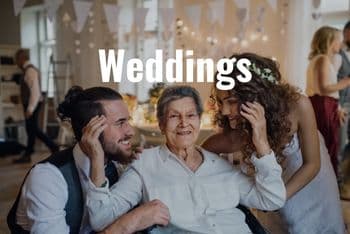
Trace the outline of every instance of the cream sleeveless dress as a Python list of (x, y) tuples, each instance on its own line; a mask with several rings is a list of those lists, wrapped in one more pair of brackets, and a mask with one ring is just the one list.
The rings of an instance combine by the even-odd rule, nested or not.
[[(313, 180), (288, 200), (283, 208), (276, 212), (265, 212), (259, 211), (257, 215), (259, 220), (271, 233), (276, 234), (290, 233), (295, 234), (341, 234), (345, 233), (345, 227), (344, 222), (336, 179), (322, 135), (319, 132), (321, 163), (321, 167), (319, 172)], [(298, 137), (295, 132), (290, 143), (285, 148), (283, 152), (286, 158), (286, 167), (282, 175), (286, 183), (292, 176), (302, 165), (302, 157)]]

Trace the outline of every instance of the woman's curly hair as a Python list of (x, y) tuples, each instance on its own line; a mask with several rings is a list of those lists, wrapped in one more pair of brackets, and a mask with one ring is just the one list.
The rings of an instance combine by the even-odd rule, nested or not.
[[(252, 80), (246, 83), (236, 82), (235, 87), (231, 90), (228, 91), (237, 98), (239, 103), (242, 104), (248, 101), (251, 102), (256, 101), (264, 107), (267, 127), (267, 133), (269, 144), (278, 156), (283, 156), (282, 153), (286, 143), (290, 140), (288, 134), (291, 130), (291, 123), (288, 117), (293, 103), (296, 103), (300, 96), (300, 94), (297, 89), (287, 84), (282, 82), (278, 64), (274, 60), (251, 53), (233, 54), (230, 58), (236, 58), (238, 60), (242, 58), (247, 58), (256, 68), (265, 69), (270, 69), (272, 75), (276, 82), (271, 82), (270, 80), (261, 78), (258, 74), (251, 70)], [(252, 138), (252, 130), (250, 125), (247, 120), (242, 117), (237, 121), (236, 129), (242, 135), (242, 139), (249, 139), (243, 150), (244, 157), (249, 157), (254, 150), (255, 152), (255, 148), (251, 140)], [(230, 126), (228, 118), (220, 113), (219, 109), (215, 114), (214, 122), (223, 128), (224, 133), (233, 130)], [(241, 72), (235, 67), (232, 73), (226, 76), (234, 78), (235, 79)], [(215, 102), (217, 96), (216, 93), (219, 90), (214, 86), (211, 96)]]

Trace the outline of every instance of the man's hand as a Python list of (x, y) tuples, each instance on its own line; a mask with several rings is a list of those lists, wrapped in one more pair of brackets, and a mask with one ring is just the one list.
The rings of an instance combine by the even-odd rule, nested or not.
[(345, 123), (347, 116), (347, 112), (344, 110), (346, 109), (340, 108), (339, 107), (338, 112), (339, 120), (341, 125), (343, 125)]
[(25, 113), (25, 118), (28, 119), (33, 115), (33, 111), (27, 109)]
[(104, 163), (104, 152), (103, 148), (99, 139), (100, 135), (107, 126), (106, 118), (103, 116), (94, 116), (90, 121), (83, 129), (82, 137), (79, 144), (83, 152), (90, 158), (91, 164), (90, 178), (95, 185), (99, 187), (105, 182)]
[(112, 223), (109, 227), (104, 230), (101, 234), (130, 234), (139, 231), (143, 230), (154, 225), (160, 225), (164, 226), (168, 225), (170, 219), (170, 215), (167, 206), (162, 203), (161, 201), (157, 200), (153, 200), (138, 207), (126, 214), (125, 214)]

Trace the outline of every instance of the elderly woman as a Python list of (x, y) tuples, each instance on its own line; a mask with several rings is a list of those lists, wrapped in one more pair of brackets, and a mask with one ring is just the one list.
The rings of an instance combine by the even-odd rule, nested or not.
[(248, 178), (238, 170), (233, 169), (230, 164), (216, 155), (195, 145), (200, 129), (200, 120), (203, 110), (200, 98), (196, 90), (188, 86), (174, 86), (166, 89), (159, 99), (157, 109), (157, 116), (160, 128), (166, 139), (166, 145), (144, 150), (139, 160), (134, 161), (117, 183), (109, 189), (108, 187), (95, 187), (92, 180), (87, 196), (87, 204), (91, 225), (97, 230), (103, 229), (119, 216), (140, 203), (156, 199), (160, 200), (169, 208), (170, 218), (169, 225), (164, 227), (158, 226), (150, 232), (153, 233), (251, 233), (245, 222), (244, 214), (236, 208), (239, 203), (264, 210), (274, 210), (282, 207), (285, 201), (286, 193), (281, 176), (281, 170), (267, 141), (264, 111), (260, 105), (255, 105), (248, 109), (246, 113), (248, 119), (253, 122), (253, 141), (257, 151), (250, 159), (257, 169), (255, 179)]

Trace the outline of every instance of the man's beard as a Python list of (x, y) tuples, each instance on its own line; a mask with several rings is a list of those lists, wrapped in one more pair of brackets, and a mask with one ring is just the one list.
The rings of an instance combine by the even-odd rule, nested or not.
[[(102, 147), (104, 151), (105, 155), (105, 157), (107, 160), (111, 160), (116, 161), (121, 164), (128, 164), (132, 162), (133, 158), (131, 154), (133, 153), (131, 152), (127, 152), (121, 149), (115, 142), (107, 143), (102, 135), (101, 144), (102, 142)], [(125, 137), (123, 140), (127, 138), (129, 137)]]

